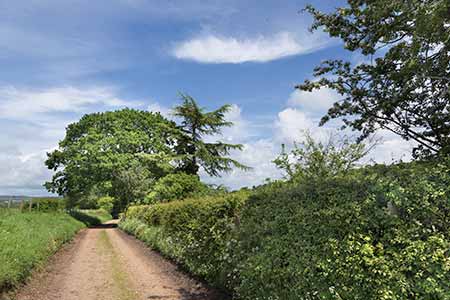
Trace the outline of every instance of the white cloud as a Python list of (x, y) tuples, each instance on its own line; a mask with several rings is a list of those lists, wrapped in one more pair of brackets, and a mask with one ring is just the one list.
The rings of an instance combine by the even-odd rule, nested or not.
[(65, 126), (77, 120), (63, 116), (43, 115), (37, 119), (34, 117), (29, 119), (11, 120), (0, 118), (0, 141), (2, 141), (0, 147), (0, 194), (27, 195), (46, 195), (47, 193), (42, 185), (46, 181), (50, 180), (52, 172), (45, 167), (46, 152), (50, 151), (57, 146), (57, 142), (63, 138), (65, 134)]
[(281, 32), (272, 36), (259, 36), (255, 38), (240, 38), (220, 36), (209, 34), (194, 38), (177, 44), (173, 51), (173, 55), (180, 59), (192, 60), (203, 63), (233, 63), (256, 62), (267, 62), (289, 56), (310, 53), (325, 46), (324, 42), (315, 37), (305, 35), (302, 39), (297, 37), (292, 33), (288, 32)]
[(203, 172), (201, 175), (206, 182), (217, 184), (222, 184), (228, 187), (235, 189), (246, 186), (261, 185), (266, 178), (276, 179), (281, 177), (281, 173), (272, 162), (276, 158), (282, 148), (277, 142), (270, 138), (260, 138), (262, 133), (261, 126), (244, 118), (241, 107), (233, 103), (230, 111), (226, 115), (226, 120), (233, 122), (234, 126), (224, 129), (222, 135), (209, 137), (207, 140), (213, 142), (219, 140), (229, 143), (240, 143), (244, 146), (242, 151), (236, 150), (232, 151), (230, 157), (252, 168), (250, 171), (246, 171), (235, 169), (228, 173), (223, 173), (221, 178), (212, 178)]
[(254, 130), (251, 123), (242, 116), (242, 108), (234, 103), (231, 107), (230, 111), (225, 114), (225, 119), (233, 123), (233, 126), (224, 128), (220, 137), (212, 137), (215, 139), (220, 139), (224, 140), (229, 143), (242, 143), (248, 141), (254, 134)]
[(240, 162), (252, 168), (250, 171), (245, 171), (237, 169), (233, 169), (230, 173), (223, 174), (222, 178), (213, 178), (209, 177), (203, 173), (201, 175), (204, 180), (209, 183), (220, 184), (236, 189), (247, 186), (259, 185), (263, 183), (266, 178), (276, 179), (282, 177), (281, 173), (272, 162), (276, 158), (281, 148), (270, 140), (261, 139), (251, 142), (245, 143), (242, 151), (234, 151), (231, 156)]
[(41, 90), (18, 89), (14, 87), (0, 87), (0, 118), (21, 119), (44, 113), (81, 112), (94, 105), (101, 105), (109, 107), (138, 106), (141, 104), (137, 102), (126, 101), (117, 97), (112, 88), (106, 87), (100, 87), (81, 89), (69, 86), (65, 87), (52, 88)]
[(323, 114), (336, 102), (341, 99), (339, 95), (336, 91), (328, 88), (320, 88), (322, 89), (314, 90), (311, 92), (304, 91), (296, 89), (289, 97), (288, 104), (293, 106), (298, 107), (303, 110), (312, 113), (319, 113)]
[[(294, 142), (301, 142), (304, 138), (303, 132), (309, 131), (314, 139), (324, 142), (328, 140), (331, 135), (341, 134), (351, 136), (355, 134), (347, 130), (340, 132), (338, 124), (332, 123), (326, 127), (318, 127), (319, 120), (313, 119), (309, 114), (294, 108), (288, 108), (278, 113), (278, 118), (274, 124), (275, 130), (275, 134), (273, 138), (273, 143), (285, 143), (290, 145)], [(406, 141), (399, 136), (387, 130), (378, 130), (375, 134), (374, 138), (380, 140), (379, 144), (374, 148), (362, 162), (367, 163), (375, 162), (388, 164), (400, 160), (407, 161), (411, 161), (411, 154), (414, 143)]]
[(158, 103), (159, 102), (154, 102), (149, 105), (148, 104), (147, 110), (153, 112), (158, 112), (163, 116), (169, 119), (171, 119), (173, 118), (171, 114), (171, 109)]
[(309, 131), (313, 137), (317, 139), (322, 140), (326, 139), (329, 133), (328, 133), (330, 129), (325, 127), (318, 127), (318, 120), (311, 118), (311, 116), (304, 112), (294, 108), (287, 108), (282, 111), (278, 113), (278, 119), (276, 120), (274, 125), (275, 129), (275, 134), (274, 139), (281, 143), (288, 143), (299, 142), (303, 140), (305, 131)]
[(410, 161), (412, 158), (412, 149), (416, 144), (413, 142), (407, 141), (403, 139), (399, 136), (387, 130), (378, 130), (374, 136), (381, 139), (380, 144), (370, 153), (364, 161), (374, 161), (378, 163), (385, 163), (389, 164), (400, 160), (405, 161)]
[(30, 195), (37, 196), (47, 194), (42, 186), (45, 181), (51, 178), (51, 171), (47, 169), (43, 162), (46, 158), (45, 151), (41, 151), (23, 155), (19, 152), (7, 153), (4, 152), (0, 153), (0, 194)]

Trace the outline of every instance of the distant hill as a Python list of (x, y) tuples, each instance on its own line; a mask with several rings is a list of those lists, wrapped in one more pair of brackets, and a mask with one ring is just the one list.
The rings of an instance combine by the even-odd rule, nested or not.
[(62, 198), (60, 197), (44, 197), (46, 196), (38, 197), (33, 196), (15, 195), (0, 195), (0, 202), (8, 202), (10, 198), (13, 202), (18, 202), (22, 200), (26, 200), (34, 198)]
[(22, 199), (29, 199), (33, 197), (27, 196), (16, 196), (4, 195), (0, 195), (0, 201), (9, 201), (7, 200), (12, 199), (14, 201), (20, 201)]

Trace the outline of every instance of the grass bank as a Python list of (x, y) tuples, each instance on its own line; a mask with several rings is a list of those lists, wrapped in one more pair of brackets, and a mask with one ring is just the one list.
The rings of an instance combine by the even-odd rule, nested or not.
[(113, 218), (111, 214), (105, 210), (101, 209), (89, 209), (85, 210), (81, 210), (83, 213), (93, 217), (97, 218), (103, 223), (107, 221), (112, 220)]
[(50, 213), (38, 212), (26, 212), (22, 213), (17, 210), (12, 210), (0, 209), (0, 292), (4, 292), (7, 289), (14, 287), (25, 279), (33, 269), (40, 266), (65, 242), (71, 239), (77, 231), (84, 227), (83, 223), (76, 220), (67, 214), (54, 212)]
[(112, 216), (107, 211), (100, 209), (91, 209), (89, 210), (71, 210), (69, 213), (72, 217), (78, 220), (83, 223), (87, 226), (90, 227), (94, 227), (112, 219)]

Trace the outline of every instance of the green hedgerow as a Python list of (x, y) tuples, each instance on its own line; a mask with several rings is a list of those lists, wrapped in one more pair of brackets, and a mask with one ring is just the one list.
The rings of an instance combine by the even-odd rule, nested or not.
[(221, 287), (226, 285), (229, 263), (229, 243), (233, 236), (238, 222), (239, 211), (246, 200), (249, 193), (245, 191), (216, 196), (212, 196), (196, 199), (191, 199), (147, 206), (133, 206), (128, 209), (123, 220), (118, 224), (121, 228), (146, 242), (153, 248), (174, 259), (194, 274), (201, 276), (214, 285)]
[(289, 186), (269, 186), (250, 197), (242, 212), (239, 236), (234, 258), (239, 280), (236, 284), (237, 295), (243, 299), (450, 299), (450, 174), (446, 165), (433, 166), (413, 163), (394, 166), (387, 168), (377, 168), (355, 171), (353, 175), (305, 181)]
[(232, 194), (173, 202), (163, 204), (130, 207), (120, 225), (124, 229), (145, 241), (152, 247), (182, 264), (191, 272), (201, 276), (217, 286), (228, 289), (238, 299), (309, 299), (431, 299), (450, 300), (450, 176), (449, 163), (418, 162), (388, 166), (375, 166), (349, 170), (345, 173), (322, 177), (318, 176), (304, 177), (300, 180), (270, 183), (244, 195)]

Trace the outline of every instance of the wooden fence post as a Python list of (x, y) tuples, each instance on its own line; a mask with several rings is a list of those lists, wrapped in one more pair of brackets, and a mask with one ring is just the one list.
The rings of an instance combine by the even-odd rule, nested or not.
[(8, 204), (8, 209), (12, 208), (11, 207), (12, 201), (11, 197), (9, 197)]
[(23, 212), (24, 206), (24, 200), (25, 199), (21, 198), (20, 211)]
[(37, 206), (37, 211), (39, 211), (40, 203), (39, 199), (36, 200)]

